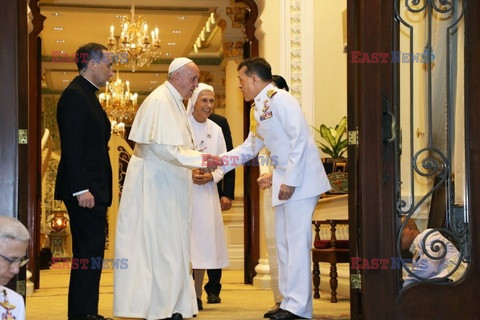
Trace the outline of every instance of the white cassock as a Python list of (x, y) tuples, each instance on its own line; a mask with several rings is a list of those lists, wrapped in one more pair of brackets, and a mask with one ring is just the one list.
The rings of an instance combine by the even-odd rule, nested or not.
[[(243, 144), (222, 155), (225, 164), (223, 168), (227, 172), (242, 163), (246, 162), (256, 156), (262, 147), (266, 146), (270, 152), (271, 161), (274, 166), (272, 182), (272, 204), (275, 208), (275, 232), (278, 260), (279, 286), (280, 293), (283, 297), (280, 307), (302, 317), (312, 318), (312, 292), (310, 259), (312, 239), (311, 219), (319, 195), (331, 189), (321, 161), (318, 149), (311, 134), (310, 130), (297, 100), (285, 90), (278, 89), (269, 83), (255, 98), (254, 115), (257, 124), (256, 135), (251, 131)], [(281, 184), (296, 187), (293, 195), (287, 201), (277, 199)]]
[[(224, 230), (223, 221), (218, 192), (216, 184), (223, 178), (223, 171), (219, 168), (211, 173), (214, 180), (202, 185), (193, 184), (192, 205), (191, 250), (191, 260), (193, 269), (220, 269), (228, 266), (229, 262)], [(195, 120), (191, 113), (189, 119), (193, 134), (195, 147), (199, 151), (216, 155), (226, 152), (226, 147), (225, 142), (221, 128), (211, 120), (207, 119), (204, 123), (200, 123)]]
[(190, 268), (190, 236), (189, 238), (192, 181), (191, 168), (203, 168), (200, 152), (193, 150), (193, 141), (182, 98), (172, 85), (167, 81), (152, 92), (143, 102), (136, 115), (129, 138), (136, 142), (134, 154), (130, 160), (121, 196), (116, 230), (115, 259), (128, 259), (128, 268), (116, 269), (114, 275), (114, 316), (150, 319), (170, 318), (173, 313), (181, 313), (184, 318), (189, 318), (198, 313), (195, 293)]

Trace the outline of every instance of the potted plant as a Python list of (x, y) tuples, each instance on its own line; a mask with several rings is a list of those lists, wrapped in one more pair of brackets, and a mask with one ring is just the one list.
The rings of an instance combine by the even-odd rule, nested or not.
[[(332, 157), (324, 159), (324, 164), (326, 172), (332, 188), (329, 193), (348, 193), (348, 174), (346, 171), (346, 160), (343, 155), (347, 149), (348, 145), (348, 140), (346, 137), (347, 118), (343, 117), (337, 125), (333, 128), (323, 124), (318, 128), (314, 128), (327, 143), (318, 142), (320, 150)], [(343, 167), (338, 165), (343, 162)]]
[(325, 153), (331, 156), (332, 159), (344, 158), (343, 155), (347, 149), (348, 143), (347, 138), (342, 139), (346, 133), (347, 121), (346, 115), (340, 121), (335, 127), (336, 128), (328, 127), (322, 123), (319, 128), (313, 127), (327, 143), (327, 144), (317, 141), (320, 146), (319, 148)]

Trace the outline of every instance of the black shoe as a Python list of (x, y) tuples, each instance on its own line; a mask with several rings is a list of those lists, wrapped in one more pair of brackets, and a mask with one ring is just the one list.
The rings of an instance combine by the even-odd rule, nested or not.
[(183, 320), (183, 318), (182, 314), (178, 313), (174, 313), (171, 318), (173, 320)]
[(213, 294), (208, 294), (207, 301), (207, 303), (212, 304), (221, 303), (221, 297), (220, 299), (219, 295)]
[(306, 319), (306, 318), (299, 316), (296, 315), (286, 310), (282, 309), (278, 312), (269, 319), (276, 320), (287, 320), (302, 319)]
[(266, 318), (270, 318), (274, 315), (278, 313), (278, 312), (283, 309), (280, 309), (280, 304), (276, 304), (275, 306), (270, 309), (265, 313), (263, 317)]
[(197, 298), (197, 304), (199, 312), (201, 310), (203, 310), (203, 304), (201, 299)]
[(183, 320), (183, 316), (179, 313), (175, 313), (171, 315), (173, 316), (169, 318), (160, 319), (163, 320)]

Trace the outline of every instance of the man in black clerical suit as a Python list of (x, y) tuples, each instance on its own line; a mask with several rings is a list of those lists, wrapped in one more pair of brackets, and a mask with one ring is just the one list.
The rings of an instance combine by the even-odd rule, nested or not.
[[(234, 199), (235, 177), (235, 170), (232, 170), (224, 175), (224, 178), (217, 183), (218, 191), (220, 197), (220, 201), (222, 212), (230, 209), (232, 205), (232, 200)], [(204, 287), (207, 294), (207, 303), (220, 303), (221, 301), (219, 296), (221, 289), (221, 284), (220, 282), (222, 273), (222, 269), (207, 269), (208, 281)], [(230, 128), (226, 118), (218, 114), (212, 113), (209, 118), (211, 120), (221, 127), (223, 135), (225, 140), (227, 151), (233, 150), (233, 145)]]
[(74, 78), (60, 97), (57, 109), (57, 119), (61, 142), (61, 157), (58, 169), (55, 191), (55, 198), (64, 202), (69, 214), (72, 239), (73, 258), (70, 279), (68, 303), (68, 320), (87, 319), (106, 319), (98, 314), (99, 287), (101, 272), (98, 262), (92, 266), (92, 259), (103, 260), (106, 234), (106, 212), (112, 201), (112, 171), (108, 151), (108, 142), (110, 138), (111, 125), (95, 94), (113, 74), (108, 49), (101, 44), (89, 43), (79, 48), (76, 53), (76, 62), (80, 75)]

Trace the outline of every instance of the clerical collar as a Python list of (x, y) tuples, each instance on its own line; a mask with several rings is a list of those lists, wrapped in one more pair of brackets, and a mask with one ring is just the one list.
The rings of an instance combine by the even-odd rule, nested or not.
[(100, 88), (96, 85), (94, 83), (84, 76), (80, 74), (81, 78), (82, 77), (95, 87), (98, 91), (99, 89)]

